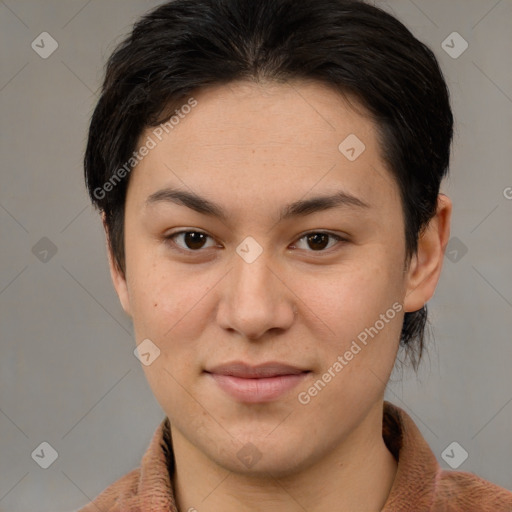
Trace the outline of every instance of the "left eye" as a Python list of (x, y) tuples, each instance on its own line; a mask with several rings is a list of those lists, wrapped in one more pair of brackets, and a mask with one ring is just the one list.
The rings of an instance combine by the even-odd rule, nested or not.
[(326, 249), (330, 249), (334, 244), (329, 245), (329, 239), (333, 239), (337, 242), (341, 242), (345, 241), (341, 236), (335, 235), (331, 233), (323, 232), (312, 232), (306, 234), (299, 238), (299, 242), (305, 240), (309, 247), (315, 252), (322, 251)]
[[(174, 241), (177, 246), (182, 249), (191, 252), (197, 252), (201, 249), (205, 248), (205, 243), (207, 239), (214, 240), (210, 236), (203, 232), (199, 231), (182, 231), (170, 235), (166, 238)], [(304, 241), (313, 252), (320, 252), (330, 248), (337, 243), (345, 241), (345, 239), (337, 235), (326, 232), (311, 232), (304, 235), (298, 239), (298, 242)], [(181, 244), (175, 241), (181, 238)], [(216, 245), (214, 244), (209, 247), (213, 247)]]

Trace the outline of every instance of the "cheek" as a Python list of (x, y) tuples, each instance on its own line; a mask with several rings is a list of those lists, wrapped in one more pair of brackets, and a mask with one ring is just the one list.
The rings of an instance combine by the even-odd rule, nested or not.
[(175, 273), (149, 272), (145, 277), (142, 287), (137, 292), (133, 286), (134, 298), (133, 318), (138, 340), (140, 336), (152, 338), (162, 348), (173, 344), (179, 350), (181, 344), (185, 344), (189, 347), (201, 330), (206, 313), (204, 309), (204, 299), (208, 293), (210, 286), (199, 282), (197, 276), (193, 278), (185, 278)]
[(191, 270), (161, 257), (150, 257), (142, 251), (139, 258), (133, 258), (132, 265), (133, 271), (128, 280), (128, 284), (131, 296), (132, 313), (136, 339), (138, 343), (147, 338), (154, 342), (160, 350), (160, 355), (153, 365), (144, 368), (151, 385), (155, 391), (165, 382), (165, 387), (175, 388), (176, 381), (183, 384), (193, 378), (198, 369), (197, 361), (201, 351), (201, 342), (203, 334), (213, 317), (210, 291), (220, 279), (222, 273), (195, 268)]
[(301, 404), (308, 403), (305, 408), (310, 416), (338, 418), (339, 422), (358, 421), (357, 413), (365, 410), (380, 397), (384, 390), (395, 361), (403, 319), (400, 290), (401, 267), (378, 265), (372, 266), (369, 262), (365, 265), (353, 266), (345, 272), (337, 272), (337, 278), (323, 281), (322, 293), (317, 293), (310, 304), (321, 321), (316, 320), (317, 327), (322, 323), (329, 325), (329, 335), (317, 340), (316, 350), (320, 364), (314, 382), (310, 382), (310, 387), (301, 389)]
[[(127, 275), (127, 284), (134, 324), (139, 336), (149, 337), (153, 336), (160, 340), (163, 334), (170, 329), (186, 312), (194, 298), (195, 291), (200, 288), (196, 279), (193, 287), (184, 278), (185, 274), (175, 265), (170, 265), (156, 248), (144, 247), (149, 242), (131, 243), (127, 240), (127, 267), (129, 271)], [(143, 240), (143, 235), (139, 238)]]
[[(324, 387), (320, 381), (315, 388), (322, 389), (310, 410), (322, 414), (341, 415), (340, 411), (358, 410), (363, 402), (368, 404), (382, 393), (394, 365), (403, 319), (400, 290), (401, 267), (393, 264), (383, 256), (379, 259), (377, 251), (373, 251), (374, 258), (365, 259), (358, 265), (350, 265), (344, 270), (338, 270), (335, 278), (323, 280), (323, 292), (316, 297), (318, 317), (330, 327), (328, 336), (318, 340), (316, 349), (321, 366), (318, 370), (320, 380), (330, 382)], [(313, 394), (318, 391), (311, 389)]]
[[(155, 267), (150, 266), (150, 271), (140, 275), (132, 284), (135, 301), (133, 312), (134, 329), (137, 342), (149, 337), (158, 347), (161, 353), (150, 366), (142, 366), (148, 382), (158, 402), (169, 415), (174, 411), (192, 411), (194, 405), (186, 391), (193, 393), (195, 380), (199, 371), (197, 361), (201, 346), (201, 336), (208, 318), (207, 301), (203, 300), (210, 286), (202, 284), (197, 275), (192, 279), (174, 269), (165, 272), (157, 271)], [(200, 409), (193, 414), (202, 414)], [(170, 416), (172, 421), (177, 419)]]
[[(324, 324), (327, 337), (334, 340), (337, 347), (350, 341), (366, 328), (371, 326), (396, 303), (402, 302), (403, 274), (401, 265), (394, 263), (393, 256), (386, 256), (385, 252), (376, 247), (358, 255), (357, 262), (353, 261), (333, 268), (330, 273), (322, 275), (318, 274), (302, 275), (294, 289), (306, 306), (304, 315), (319, 324)], [(394, 320), (396, 311), (392, 309), (391, 313)]]

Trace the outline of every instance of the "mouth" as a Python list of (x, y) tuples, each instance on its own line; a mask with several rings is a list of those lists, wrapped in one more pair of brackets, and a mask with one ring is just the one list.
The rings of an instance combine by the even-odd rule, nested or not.
[(218, 385), (221, 390), (237, 401), (248, 403), (260, 403), (274, 401), (283, 396), (303, 381), (310, 371), (286, 364), (275, 362), (270, 362), (257, 365), (250, 365), (246, 363), (237, 361), (213, 367), (204, 372)]

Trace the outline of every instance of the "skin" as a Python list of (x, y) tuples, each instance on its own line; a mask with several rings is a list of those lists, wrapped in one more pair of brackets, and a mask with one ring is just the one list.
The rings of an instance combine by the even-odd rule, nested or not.
[[(143, 367), (155, 396), (170, 419), (177, 470), (172, 478), (180, 510), (236, 511), (376, 511), (382, 509), (392, 485), (397, 464), (382, 440), (382, 413), (384, 390), (394, 364), (404, 312), (419, 310), (432, 296), (438, 281), (449, 234), (451, 201), (440, 194), (437, 213), (421, 236), (416, 254), (406, 266), (403, 216), (398, 187), (381, 157), (375, 126), (360, 106), (354, 110), (340, 94), (322, 84), (301, 82), (281, 84), (240, 82), (200, 90), (194, 96), (199, 104), (137, 165), (131, 176), (126, 199), (125, 226), (126, 275), (119, 271), (110, 255), (111, 275), (123, 308), (133, 319), (137, 344), (149, 337), (162, 352), (151, 365)], [(204, 371), (207, 367), (235, 360), (256, 364), (267, 361), (281, 361), (311, 371), (297, 387), (272, 402), (252, 404), (233, 400)], [(297, 394), (310, 388), (365, 329), (374, 324), (396, 302), (404, 308), (306, 405), (299, 403)], [(280, 210), (287, 203), (343, 189), (369, 205), (365, 208), (348, 205), (277, 222)], [(147, 204), (148, 196), (168, 186), (194, 192), (216, 203), (229, 213), (225, 220), (204, 215), (182, 205), (161, 201)], [(365, 143), (365, 151), (354, 161), (349, 161), (337, 147), (351, 133)], [(249, 235), (262, 247), (262, 254), (250, 264), (238, 255), (235, 248)], [(250, 442), (262, 456), (251, 468), (243, 464), (236, 454)], [(320, 231), (342, 236), (346, 241), (329, 238), (326, 249), (308, 241), (303, 235)], [(186, 245), (184, 235), (167, 238), (181, 230), (200, 231), (209, 235), (200, 243)], [(140, 138), (141, 145), (153, 129), (149, 129)]]

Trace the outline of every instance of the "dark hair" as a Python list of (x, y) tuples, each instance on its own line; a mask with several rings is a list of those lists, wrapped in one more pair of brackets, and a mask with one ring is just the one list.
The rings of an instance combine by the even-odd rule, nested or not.
[[(136, 23), (131, 34), (120, 44), (108, 60), (101, 96), (92, 117), (84, 161), (86, 183), (92, 202), (104, 215), (115, 265), (124, 274), (124, 205), (129, 176), (107, 188), (103, 187), (132, 156), (141, 133), (148, 127), (155, 126), (169, 119), (173, 111), (193, 90), (239, 80), (316, 80), (354, 97), (371, 115), (377, 126), (382, 154), (400, 189), (405, 221), (406, 261), (415, 253), (419, 236), (435, 213), (441, 180), (448, 170), (453, 123), (447, 86), (433, 52), (414, 37), (402, 23), (385, 11), (359, 0), (174, 0), (160, 6), (147, 14)], [(427, 313), (425, 306), (418, 311), (405, 314), (400, 341), (416, 369), (423, 350)]]

